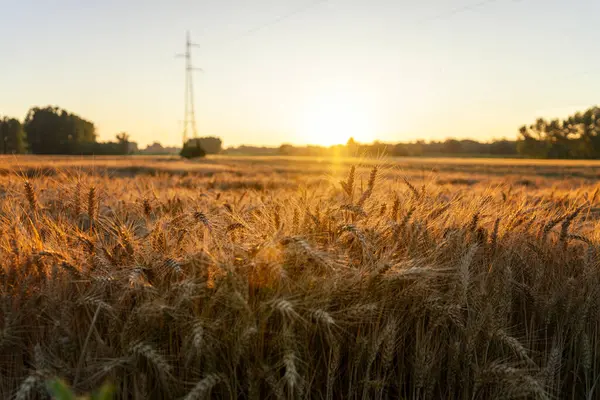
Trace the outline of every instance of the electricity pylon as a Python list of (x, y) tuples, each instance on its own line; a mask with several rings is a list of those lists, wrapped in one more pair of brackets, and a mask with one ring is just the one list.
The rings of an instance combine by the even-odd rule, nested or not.
[(199, 47), (199, 45), (192, 43), (190, 39), (189, 30), (186, 34), (186, 50), (184, 54), (178, 54), (177, 57), (185, 58), (185, 99), (183, 127), (183, 146), (187, 142), (189, 134), (191, 133), (193, 138), (197, 139), (197, 131), (195, 115), (193, 80), (193, 71), (203, 71), (199, 68), (195, 68), (192, 63), (191, 56), (191, 47)]

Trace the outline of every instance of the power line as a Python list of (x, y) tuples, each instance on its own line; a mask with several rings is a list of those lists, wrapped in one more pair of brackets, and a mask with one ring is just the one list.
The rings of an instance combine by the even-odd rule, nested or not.
[(327, 2), (331, 0), (318, 0), (296, 9), (290, 12), (268, 22), (258, 26), (250, 29), (240, 35), (239, 39), (244, 37), (249, 36), (257, 32), (277, 24), (283, 21), (305, 12), (321, 4), (322, 4)]
[[(331, 0), (317, 0), (295, 9), (274, 19), (261, 24), (242, 32), (234, 37), (217, 44), (218, 47), (225, 46), (249, 36), (294, 17)], [(443, 19), (447, 19), (461, 13), (477, 9), (499, 1), (500, 0), (483, 0), (452, 9), (433, 16), (427, 17), (418, 21), (419, 24)], [(515, 1), (522, 1), (520, 0), (512, 0)]]
[(276, 18), (256, 26), (244, 31), (232, 38), (224, 41), (218, 44), (220, 46), (224, 46), (252, 35), (258, 32), (301, 14), (306, 12), (310, 10), (315, 7), (330, 1), (332, 0), (317, 0), (304, 5), (291, 11)]
[(474, 10), (490, 4), (495, 3), (499, 0), (484, 0), (475, 3), (471, 3), (439, 14), (435, 16), (427, 18), (421, 21), (421, 23), (428, 22), (440, 19), (445, 19), (464, 12)]

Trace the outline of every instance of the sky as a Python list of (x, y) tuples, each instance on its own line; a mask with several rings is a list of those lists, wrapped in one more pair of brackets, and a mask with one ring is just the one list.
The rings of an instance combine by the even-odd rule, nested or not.
[(101, 140), (111, 140), (119, 132), (126, 131), (142, 146), (158, 140), (165, 145), (180, 145), (184, 112), (184, 61), (174, 56), (184, 51), (186, 30), (199, 47), (193, 49), (193, 63), (204, 71), (194, 73), (195, 109), (199, 136), (220, 136), (226, 145), (332, 144), (345, 142), (350, 135), (363, 142), (382, 141), (442, 140), (449, 137), (483, 140), (503, 137), (516, 138), (518, 127), (540, 117), (562, 117), (600, 102), (600, 30), (597, 26), (600, 4), (597, 0), (318, 0), (53, 0), (0, 0), (0, 115), (24, 118), (31, 106), (57, 105), (94, 122)]

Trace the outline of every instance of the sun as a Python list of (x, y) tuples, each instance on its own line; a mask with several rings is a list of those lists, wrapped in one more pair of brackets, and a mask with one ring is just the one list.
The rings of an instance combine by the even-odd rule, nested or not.
[(351, 137), (360, 142), (370, 142), (374, 141), (375, 127), (373, 115), (369, 107), (358, 99), (346, 98), (340, 95), (323, 97), (311, 102), (300, 116), (297, 131), (298, 141), (308, 144), (327, 146), (346, 143)]

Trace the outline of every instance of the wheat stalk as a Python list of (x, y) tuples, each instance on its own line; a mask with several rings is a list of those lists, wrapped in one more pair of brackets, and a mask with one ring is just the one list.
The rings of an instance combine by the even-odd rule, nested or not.
[(96, 191), (95, 187), (91, 186), (89, 190), (88, 195), (87, 212), (90, 222), (93, 222), (95, 218), (97, 210), (97, 204)]
[(184, 400), (193, 400), (208, 399), (211, 397), (209, 395), (212, 389), (224, 379), (218, 374), (213, 373), (206, 376), (200, 381), (196, 384), (194, 388), (184, 397)]
[(26, 197), (31, 211), (35, 213), (38, 209), (38, 203), (36, 194), (34, 189), (31, 183), (27, 180), (24, 183), (24, 188)]

